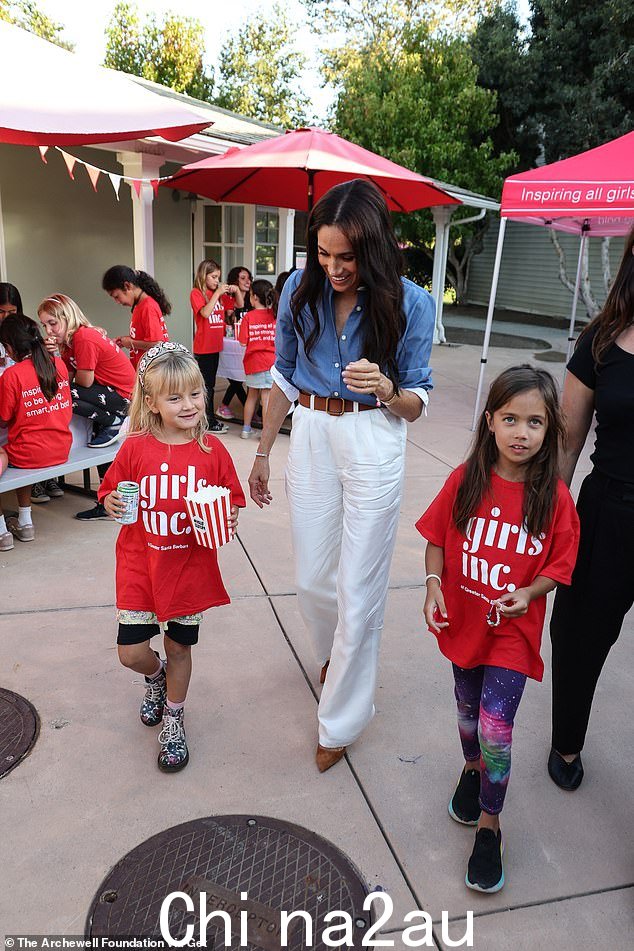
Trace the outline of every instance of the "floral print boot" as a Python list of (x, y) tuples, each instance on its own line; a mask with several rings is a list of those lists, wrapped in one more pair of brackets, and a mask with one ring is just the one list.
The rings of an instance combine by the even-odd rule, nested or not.
[(189, 756), (184, 728), (184, 709), (175, 710), (166, 704), (163, 713), (163, 726), (158, 738), (161, 748), (158, 758), (158, 765), (161, 770), (167, 772), (175, 772), (181, 770), (188, 764)]
[(166, 684), (165, 665), (162, 661), (163, 666), (160, 674), (153, 678), (144, 677), (144, 681), (146, 689), (144, 697), (140, 707), (140, 718), (142, 723), (147, 726), (152, 727), (156, 726), (162, 721), (164, 706), (166, 702)]

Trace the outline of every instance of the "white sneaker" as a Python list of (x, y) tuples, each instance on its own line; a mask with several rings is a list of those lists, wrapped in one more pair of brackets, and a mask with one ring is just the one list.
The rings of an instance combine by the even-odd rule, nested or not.
[(241, 438), (243, 439), (247, 439), (251, 436), (252, 432), (252, 428), (250, 427), (244, 427), (242, 430), (241, 434)]

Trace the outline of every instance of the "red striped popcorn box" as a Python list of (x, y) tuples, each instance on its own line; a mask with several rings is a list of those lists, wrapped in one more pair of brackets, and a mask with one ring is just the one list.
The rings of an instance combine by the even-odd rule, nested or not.
[(233, 539), (234, 535), (228, 524), (231, 510), (231, 494), (228, 488), (217, 486), (203, 486), (194, 493), (184, 499), (196, 541), (199, 545), (212, 549), (218, 549)]

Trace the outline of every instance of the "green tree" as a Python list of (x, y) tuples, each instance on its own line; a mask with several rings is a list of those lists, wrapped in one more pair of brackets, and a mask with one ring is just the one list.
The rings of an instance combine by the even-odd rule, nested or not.
[(304, 56), (295, 49), (294, 42), (295, 29), (288, 19), (282, 7), (276, 4), (271, 12), (257, 14), (246, 22), (239, 35), (231, 36), (223, 46), (218, 65), (219, 88), (216, 97), (217, 104), (245, 115), (289, 128), (305, 123), (309, 100), (300, 92), (299, 81), (306, 62)]
[(634, 6), (630, 0), (574, 0), (530, 0), (532, 37), (530, 47), (531, 66), (538, 78), (536, 89), (536, 116), (543, 129), (543, 145), (547, 162), (556, 161), (593, 147), (632, 130), (634, 116), (634, 84), (632, 80), (634, 61)]
[[(347, 138), (419, 173), (494, 197), (499, 195), (504, 174), (518, 161), (515, 152), (504, 152), (496, 157), (489, 132), (497, 123), (495, 93), (476, 85), (477, 71), (465, 39), (433, 34), (419, 22), (402, 31), (398, 47), (351, 48), (339, 76), (339, 89), (332, 122), (336, 131)], [(449, 253), (448, 280), (455, 289), (458, 301), (462, 299), (473, 254), (481, 250), (483, 225), (468, 225), (453, 230)], [(433, 258), (434, 227), (428, 210), (397, 216), (396, 226), (403, 241), (425, 251)]]
[(472, 57), (478, 68), (478, 85), (496, 93), (499, 122), (490, 132), (494, 153), (499, 155), (505, 151), (514, 150), (518, 155), (518, 164), (511, 171), (522, 171), (534, 167), (540, 148), (540, 130), (535, 115), (535, 101), (539, 94), (539, 78), (532, 69), (528, 42), (518, 19), (514, 2), (497, 5), (494, 11), (479, 20), (469, 42)]
[(64, 27), (52, 20), (38, 9), (36, 3), (31, 0), (0, 0), (0, 19), (18, 26), (48, 41), (68, 50), (74, 50), (74, 45), (61, 37)]
[(153, 14), (142, 20), (135, 5), (125, 2), (118, 2), (106, 29), (106, 52), (103, 64), (108, 67), (142, 77), (204, 101), (210, 101), (213, 87), (213, 78), (206, 70), (203, 62), (204, 44), (204, 28), (198, 19), (167, 13), (160, 22)]

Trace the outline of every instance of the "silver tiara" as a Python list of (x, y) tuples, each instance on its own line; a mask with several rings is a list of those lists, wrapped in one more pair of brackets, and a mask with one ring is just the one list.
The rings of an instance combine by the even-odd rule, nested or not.
[(191, 356), (190, 352), (184, 345), (174, 342), (161, 342), (147, 350), (141, 359), (138, 366), (138, 375), (140, 384), (143, 389), (144, 385), (144, 376), (150, 364), (157, 358), (167, 353), (179, 352), (183, 352)]

